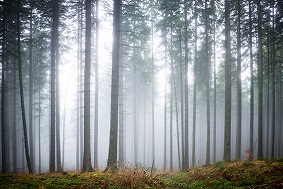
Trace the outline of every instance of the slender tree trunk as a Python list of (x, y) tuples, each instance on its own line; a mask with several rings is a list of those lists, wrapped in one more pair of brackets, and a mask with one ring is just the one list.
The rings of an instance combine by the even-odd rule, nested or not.
[(6, 51), (5, 53), (6, 49), (6, 2), (7, 1), (3, 0), (3, 14), (2, 25), (3, 23), (2, 31), (3, 29), (2, 36), (2, 64), (1, 83), (1, 131), (2, 157), (2, 172), (3, 174), (8, 172), (8, 170), (7, 166), (8, 166), (6, 153), (7, 151), (7, 141), (6, 132), (5, 115), (6, 117), (5, 111), (6, 113), (5, 106), (5, 101), (6, 101), (5, 97), (5, 93), (6, 87), (5, 86), (6, 78), (5, 80), (6, 62), (6, 55), (5, 57)]
[(205, 48), (206, 66), (206, 95), (207, 111), (206, 115), (207, 119), (207, 136), (206, 153), (206, 163), (207, 165), (210, 164), (210, 64), (209, 49), (209, 45), (208, 26), (208, 13), (207, 0), (205, 2), (205, 41)]
[(273, 13), (272, 16), (273, 14), (272, 29), (273, 29), (272, 34), (272, 52), (271, 73), (272, 74), (271, 81), (271, 101), (272, 105), (271, 130), (271, 158), (274, 158), (275, 156), (275, 124), (276, 126), (275, 119), (275, 114), (276, 114), (275, 110), (276, 110), (275, 94), (276, 90), (275, 91), (276, 86), (275, 84), (276, 64), (276, 54), (275, 43), (276, 39), (275, 34), (275, 6), (274, 4), (272, 9)]
[(113, 33), (112, 66), (112, 73), (111, 94), (111, 105), (110, 126), (110, 132), (109, 149), (107, 165), (110, 169), (114, 170), (117, 169), (116, 160), (117, 162), (117, 142), (118, 120), (118, 105), (119, 83), (119, 58), (120, 46), (119, 48), (120, 40), (120, 24), (121, 4), (122, 4), (121, 0), (114, 0), (113, 19)]
[(151, 31), (152, 35), (150, 36), (152, 37), (151, 40), (152, 41), (151, 52), (152, 75), (152, 100), (151, 104), (152, 116), (151, 115), (152, 119), (152, 160), (154, 163), (155, 157), (155, 73), (154, 56), (154, 24), (153, 19), (152, 17), (151, 28), (152, 29)]
[(193, 92), (193, 131), (192, 148), (192, 167), (195, 167), (195, 147), (196, 129), (196, 94), (196, 88), (197, 68), (196, 69), (197, 63), (197, 40), (198, 36), (197, 23), (197, 0), (195, 0), (194, 14), (195, 18), (195, 42), (194, 59), (194, 75)]
[(225, 115), (224, 142), (224, 153), (223, 157), (224, 161), (231, 161), (231, 47), (230, 26), (230, 2), (229, 0), (225, 0)]
[(81, 95), (80, 92), (81, 92), (80, 88), (81, 80), (80, 74), (81, 56), (81, 26), (81, 15), (80, 0), (78, 2), (77, 8), (78, 14), (77, 20), (78, 18), (77, 28), (78, 26), (77, 37), (77, 49), (78, 47), (77, 54), (77, 94), (77, 119), (76, 138), (76, 170), (80, 170), (80, 118), (80, 108), (81, 110), (80, 103), (80, 99)]
[(58, 35), (59, 15), (59, 1), (57, 0), (53, 0), (53, 21), (52, 25), (51, 44), (51, 118), (50, 139), (50, 160), (49, 171), (51, 172), (55, 172), (56, 167), (55, 166), (55, 147), (56, 143), (55, 142), (56, 116), (56, 105), (55, 107), (56, 101), (55, 103), (56, 93), (56, 48), (58, 47), (57, 42), (58, 44)]
[(258, 59), (258, 158), (263, 158), (263, 113), (263, 58), (262, 39), (262, 9), (261, 5), (260, 0), (257, 0), (258, 14)]
[(185, 116), (184, 133), (184, 152), (183, 167), (183, 171), (187, 170), (189, 167), (189, 139), (188, 141), (189, 133), (189, 111), (188, 92), (188, 52), (189, 54), (188, 45), (188, 25), (187, 10), (188, 12), (187, 0), (185, 0), (185, 8), (184, 6), (185, 12), (185, 31), (184, 35), (185, 35), (184, 39), (185, 45), (185, 68), (185, 84), (184, 89), (185, 107), (185, 113), (184, 111)]
[(99, 86), (98, 88), (99, 80), (98, 74), (99, 62), (99, 57), (98, 59), (99, 51), (99, 29), (100, 25), (99, 20), (99, 0), (96, 0), (96, 56), (95, 75), (95, 117), (94, 124), (95, 122), (94, 129), (94, 168), (97, 169), (98, 169), (98, 94)]
[(57, 172), (62, 172), (61, 155), (61, 142), (60, 129), (61, 125), (60, 123), (61, 119), (60, 102), (60, 79), (59, 62), (59, 46), (57, 41), (56, 54), (56, 91), (56, 152), (57, 168)]
[(85, 5), (86, 11), (86, 15), (85, 46), (85, 59), (84, 90), (84, 144), (83, 163), (82, 172), (92, 172), (93, 170), (91, 163), (90, 139), (90, 83), (91, 63), (91, 0), (86, 0)]
[(124, 69), (122, 65), (123, 64), (120, 60), (120, 65), (121, 65), (119, 69), (120, 69), (120, 80), (119, 89), (120, 87), (119, 94), (119, 164), (120, 166), (124, 166), (125, 164), (125, 160), (124, 153), (125, 155), (124, 145), (125, 147), (124, 140), (124, 131), (125, 133), (124, 125), (125, 127), (124, 118), (124, 86), (125, 88), (124, 79)]
[[(213, 49), (214, 55), (214, 69), (213, 67), (214, 73), (213, 79), (214, 81), (214, 111), (213, 118), (214, 116), (213, 120), (214, 120), (213, 126), (214, 124), (213, 131), (213, 163), (217, 162), (216, 161), (216, 129), (217, 131), (216, 126), (216, 114), (217, 116), (216, 111), (217, 111), (216, 107), (217, 105), (216, 102), (216, 91), (217, 93), (216, 88), (217, 88), (216, 83), (216, 18), (214, 21), (214, 42), (213, 46), (214, 50)], [(215, 9), (215, 1), (213, 0), (213, 6)]]
[(20, 29), (21, 25), (20, 20), (20, 12), (19, 12), (21, 8), (21, 0), (18, 0), (17, 20), (17, 41), (18, 61), (19, 76), (20, 92), (21, 106), (22, 114), (23, 128), (24, 132), (24, 136), (25, 152), (28, 169), (30, 174), (33, 174), (34, 170), (33, 171), (32, 163), (30, 157), (29, 150), (29, 146), (27, 132), (27, 127), (25, 110), (24, 95), (23, 90), (22, 71), (21, 52), (21, 34)]
[(236, 141), (236, 159), (240, 159), (241, 157), (241, 139), (242, 115), (242, 91), (241, 72), (241, 29), (241, 1), (239, 0), (237, 2), (237, 45), (237, 122)]
[(30, 7), (31, 9), (29, 21), (30, 26), (29, 30), (30, 34), (29, 43), (29, 128), (30, 146), (30, 154), (31, 162), (33, 163), (33, 167), (35, 166), (34, 157), (34, 138), (33, 129), (34, 131), (33, 124), (33, 58), (33, 41), (32, 43), (33, 37), (32, 33), (33, 27), (32, 28), (33, 12), (33, 3), (31, 0), (30, 5)]
[(252, 4), (251, 0), (249, 0), (249, 42), (250, 60), (250, 142), (249, 146), (250, 150), (250, 158), (254, 157), (253, 156), (254, 149), (253, 149), (254, 129), (253, 130), (254, 124), (254, 95), (253, 70), (253, 52), (252, 35)]
[(167, 38), (166, 33), (165, 31), (164, 37), (165, 43), (164, 47), (166, 48), (164, 49), (165, 55), (165, 63), (164, 67), (165, 71), (165, 79), (164, 88), (165, 86), (164, 95), (164, 153), (163, 157), (164, 159), (163, 170), (166, 171), (167, 167), (167, 50), (166, 52), (167, 48)]
[(17, 168), (18, 170), (18, 151), (17, 138), (18, 140), (17, 133), (17, 99), (16, 94), (17, 92), (16, 87), (17, 89), (16, 80), (16, 62), (15, 60), (13, 67), (14, 65), (13, 74), (13, 102), (14, 102), (12, 106), (13, 112), (13, 118), (12, 122), (13, 126), (13, 171), (14, 173), (18, 173)]
[[(169, 164), (171, 173), (173, 170), (173, 68), (174, 70), (173, 63), (173, 41), (172, 24), (171, 22), (170, 37), (170, 71), (170, 166)], [(172, 9), (171, 12), (171, 17), (173, 16), (172, 13)]]

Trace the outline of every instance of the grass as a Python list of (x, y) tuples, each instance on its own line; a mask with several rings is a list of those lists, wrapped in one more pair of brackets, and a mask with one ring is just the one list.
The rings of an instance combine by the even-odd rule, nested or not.
[(119, 188), (223, 188), (227, 189), (232, 188), (283, 188), (283, 160), (264, 160), (262, 161), (248, 161), (218, 162), (213, 165), (206, 166), (184, 172), (175, 173), (163, 172), (156, 172), (152, 173), (139, 169), (125, 168), (116, 173), (107, 172), (79, 173), (69, 172), (50, 174), (29, 175), (3, 174), (0, 175), (0, 188), (11, 188), (16, 189), (25, 188), (114, 188), (112, 189)]

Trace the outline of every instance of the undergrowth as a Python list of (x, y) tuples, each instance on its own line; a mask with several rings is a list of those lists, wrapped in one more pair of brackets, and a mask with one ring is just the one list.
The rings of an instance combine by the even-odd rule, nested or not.
[(11, 188), (15, 189), (26, 188), (114, 188), (179, 188), (230, 188), (283, 188), (283, 160), (279, 160), (246, 161), (218, 162), (213, 165), (206, 166), (195, 169), (188, 170), (187, 172), (181, 172), (175, 173), (151, 171), (139, 168), (132, 168), (126, 167), (121, 169), (116, 173), (105, 171), (107, 172), (78, 173), (69, 172), (50, 174), (27, 175), (11, 174), (0, 175), (0, 188)]

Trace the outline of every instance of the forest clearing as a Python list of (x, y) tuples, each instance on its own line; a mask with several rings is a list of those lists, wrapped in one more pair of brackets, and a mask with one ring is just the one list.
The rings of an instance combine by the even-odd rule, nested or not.
[(116, 173), (106, 172), (78, 173), (74, 172), (53, 173), (33, 175), (27, 174), (20, 175), (10, 174), (0, 174), (0, 188), (83, 188), (226, 188), (283, 188), (283, 162), (282, 158), (277, 160), (253, 161), (238, 161), (226, 162), (220, 161), (212, 165), (204, 166), (184, 172), (163, 172), (153, 171), (149, 168), (145, 169), (140, 168), (136, 169), (125, 168)]

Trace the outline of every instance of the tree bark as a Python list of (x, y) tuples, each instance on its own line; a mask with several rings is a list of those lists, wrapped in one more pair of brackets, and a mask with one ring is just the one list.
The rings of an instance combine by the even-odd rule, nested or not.
[(121, 6), (121, 0), (114, 0), (113, 22), (113, 37), (112, 58), (112, 73), (111, 94), (111, 105), (110, 126), (110, 130), (109, 149), (107, 165), (107, 167), (113, 170), (117, 169), (116, 160), (117, 162), (117, 142), (118, 120), (118, 105), (119, 83), (119, 58), (120, 46), (119, 48), (120, 42), (120, 28)]
[(91, 63), (91, 0), (86, 0), (85, 5), (86, 11), (86, 15), (85, 46), (85, 59), (84, 90), (84, 144), (83, 163), (82, 172), (92, 172), (93, 170), (91, 163), (90, 139), (90, 83)]
[(258, 16), (258, 158), (263, 158), (263, 113), (263, 57), (262, 38), (262, 9), (261, 5), (260, 0), (257, 0)]
[(100, 25), (99, 20), (99, 0), (96, 0), (96, 56), (95, 75), (95, 117), (94, 124), (95, 122), (94, 129), (94, 168), (97, 169), (98, 169), (98, 96), (99, 88), (98, 83), (99, 85), (99, 79), (98, 74), (99, 74), (98, 70), (99, 66), (99, 60), (98, 56), (99, 52), (99, 29)]
[(51, 118), (50, 139), (50, 160), (49, 171), (54, 173), (56, 168), (55, 163), (55, 156), (56, 158), (55, 149), (56, 145), (55, 141), (56, 117), (56, 89), (56, 48), (58, 47), (57, 42), (58, 44), (58, 35), (59, 15), (59, 1), (57, 0), (53, 0), (53, 20), (52, 24), (51, 45)]
[(236, 141), (236, 159), (240, 159), (241, 157), (241, 139), (242, 115), (242, 91), (241, 72), (241, 1), (239, 0), (237, 2), (237, 45), (237, 122)]
[(223, 157), (224, 161), (231, 161), (231, 47), (230, 26), (230, 2), (229, 0), (225, 0), (225, 121), (224, 126), (225, 124), (224, 133), (224, 152)]
[(17, 20), (17, 46), (18, 56), (19, 76), (20, 92), (21, 106), (22, 114), (23, 128), (24, 132), (24, 136), (25, 152), (28, 169), (30, 174), (33, 174), (34, 170), (33, 171), (32, 163), (30, 157), (29, 150), (29, 146), (27, 133), (27, 129), (26, 116), (25, 110), (24, 95), (23, 90), (22, 71), (21, 52), (21, 37), (20, 26), (21, 28), (20, 18), (21, 0), (18, 0)]

